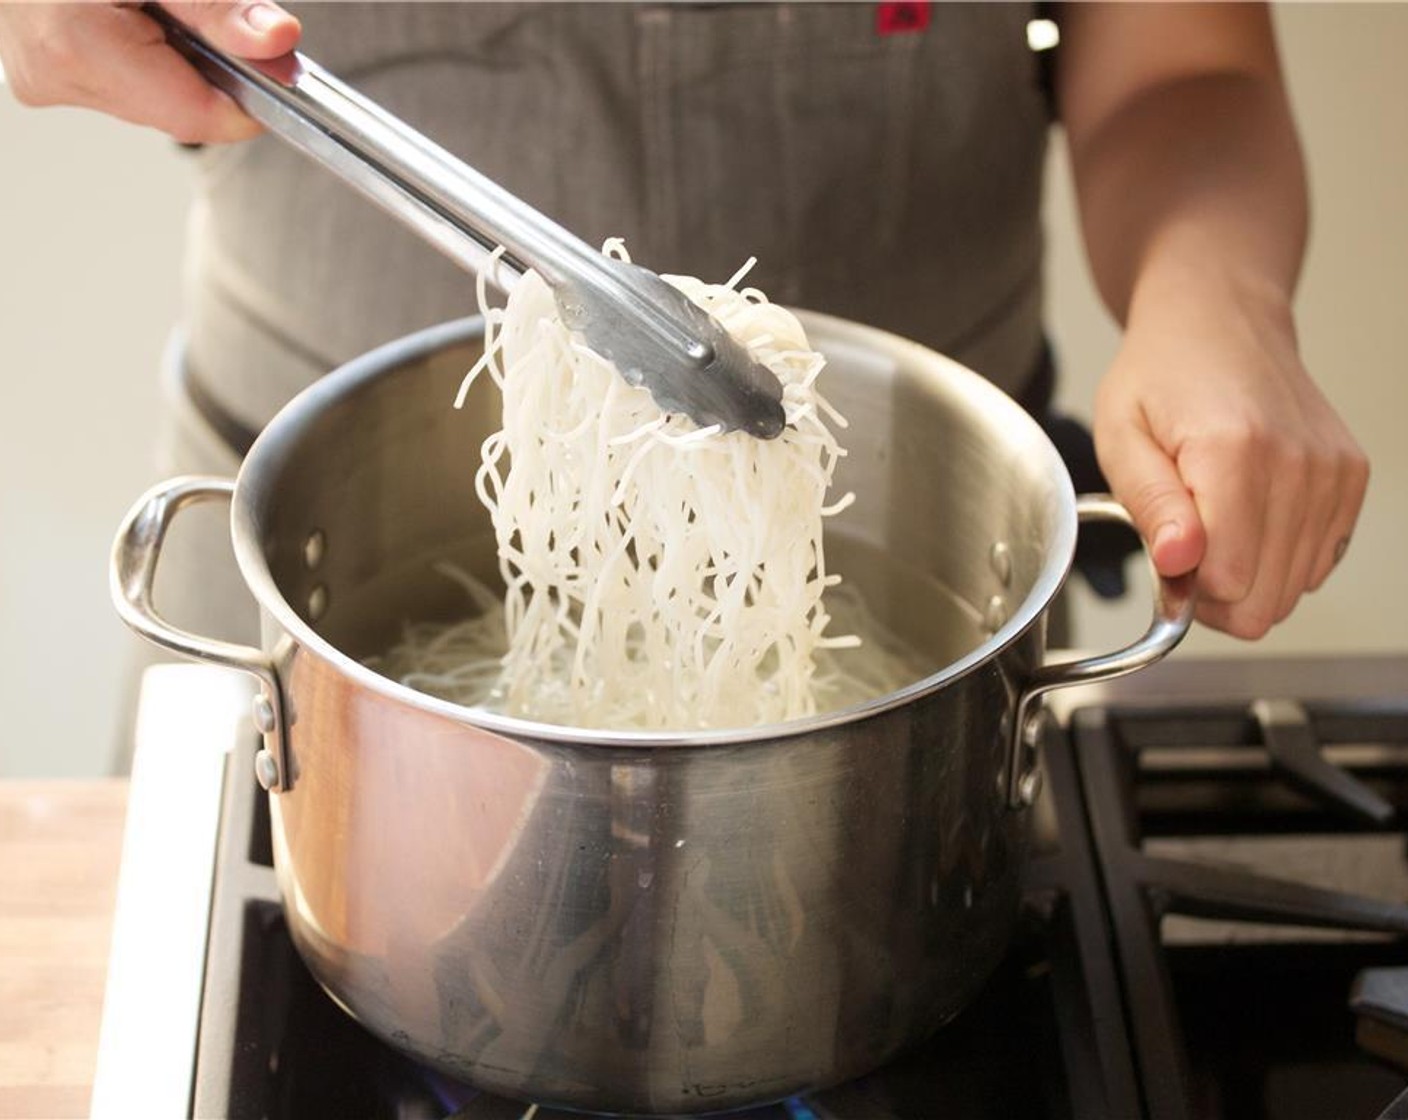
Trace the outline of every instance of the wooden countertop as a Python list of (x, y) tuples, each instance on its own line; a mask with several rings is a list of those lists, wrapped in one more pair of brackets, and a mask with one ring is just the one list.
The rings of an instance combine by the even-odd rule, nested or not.
[(124, 779), (0, 781), (0, 1120), (55, 1120), (87, 1116), (95, 1064), (129, 783)]

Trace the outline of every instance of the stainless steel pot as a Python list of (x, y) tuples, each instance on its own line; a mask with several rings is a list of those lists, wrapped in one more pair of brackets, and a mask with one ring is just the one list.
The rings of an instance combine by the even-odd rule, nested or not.
[[(153, 641), (187, 655), (251, 671), (263, 684), (254, 716), (265, 737), (257, 772), (271, 795), (275, 861), (291, 934), (308, 965), (330, 994), (374, 1033), (452, 1073), (504, 1094), (585, 1109), (643, 1113), (694, 1113), (772, 1099), (860, 1075), (938, 1027), (965, 1005), (1003, 954), (1015, 921), (1029, 805), (1038, 789), (1033, 730), (1047, 689), (1128, 672), (1161, 658), (1187, 631), (1193, 606), (1184, 581), (1159, 583), (1153, 626), (1138, 643), (1110, 655), (1044, 666), (1044, 616), (1071, 566), (1079, 519), (1128, 519), (1109, 499), (1076, 499), (1056, 451), (1014, 402), (957, 364), (899, 338), (832, 318), (806, 313), (808, 335), (830, 358), (827, 395), (852, 422), (837, 484), (859, 498), (831, 527), (828, 563), (861, 588), (880, 619), (927, 652), (934, 672), (905, 689), (857, 708), (786, 724), (715, 733), (635, 734), (565, 729), (465, 710), (386, 681), (359, 662), (394, 637), (404, 619), (448, 615), (461, 593), (427, 566), (446, 556), (496, 580), (492, 530), (471, 489), (479, 443), (496, 425), (496, 390), (482, 378), (462, 413), (448, 405), (479, 348), (480, 324), (472, 319), (418, 333), (351, 362), (289, 403), (261, 436), (234, 481), (177, 478), (142, 497), (114, 544), (112, 584), (122, 618)], [(174, 629), (151, 608), (151, 582), (170, 520), (191, 503), (228, 499), (237, 562), (263, 613), (263, 648), (236, 646)]]

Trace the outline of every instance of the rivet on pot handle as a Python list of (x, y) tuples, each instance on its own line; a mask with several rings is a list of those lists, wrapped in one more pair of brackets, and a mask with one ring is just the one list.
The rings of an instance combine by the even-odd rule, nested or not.
[[(1040, 789), (1040, 773), (1037, 767), (1036, 749), (1040, 726), (1040, 699), (1051, 690), (1116, 678), (1146, 667), (1163, 658), (1185, 637), (1192, 623), (1196, 605), (1193, 573), (1171, 579), (1155, 574), (1155, 597), (1153, 621), (1143, 637), (1116, 652), (1062, 663), (1044, 665), (1034, 672), (1018, 703), (1008, 775), (1008, 804), (1015, 809), (1032, 805)], [(1080, 522), (1120, 522), (1135, 527), (1129, 512), (1108, 494), (1091, 494), (1077, 497), (1077, 515)]]
[(266, 739), (266, 749), (259, 752), (255, 767), (261, 783), (270, 793), (286, 790), (289, 776), (285, 713), (286, 709), (273, 660), (261, 649), (197, 635), (172, 625), (158, 614), (152, 602), (153, 581), (167, 530), (180, 510), (205, 502), (231, 499), (235, 486), (234, 480), (200, 476), (183, 476), (158, 484), (137, 500), (121, 524), (112, 549), (109, 577), (110, 591), (119, 616), (132, 629), (154, 643), (191, 658), (249, 672), (259, 679), (262, 691), (255, 701), (256, 719)]

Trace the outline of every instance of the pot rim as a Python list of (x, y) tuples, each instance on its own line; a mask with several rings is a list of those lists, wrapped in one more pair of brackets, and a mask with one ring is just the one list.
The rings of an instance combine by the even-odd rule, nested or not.
[(431, 326), (384, 344), (343, 364), (299, 393), (278, 412), (258, 437), (238, 470), (231, 507), (231, 534), (236, 559), (244, 580), (261, 607), (302, 647), (338, 669), (360, 686), (392, 700), (501, 735), (562, 745), (634, 748), (730, 746), (814, 734), (881, 715), (944, 688), (993, 659), (1028, 631), (1060, 590), (1073, 563), (1078, 527), (1073, 483), (1057, 451), (1035, 420), (1006, 393), (953, 359), (891, 333), (822, 313), (793, 309), (806, 326), (816, 323), (843, 327), (849, 338), (882, 340), (889, 351), (909, 349), (971, 380), (966, 389), (979, 399), (984, 413), (1001, 417), (997, 424), (1020, 446), (1048, 458), (1061, 493), (1057, 524), (1040, 573), (1025, 598), (1000, 629), (968, 653), (905, 687), (856, 705), (792, 720), (743, 728), (631, 731), (568, 727), (466, 707), (419, 691), (376, 673), (326, 640), (292, 608), (275, 583), (257, 535), (254, 511), (262, 496), (258, 483), (265, 461), (277, 462), (292, 450), (302, 429), (330, 404), (392, 368), (426, 358), (441, 349), (478, 340), (483, 334), (483, 316), (472, 316)]

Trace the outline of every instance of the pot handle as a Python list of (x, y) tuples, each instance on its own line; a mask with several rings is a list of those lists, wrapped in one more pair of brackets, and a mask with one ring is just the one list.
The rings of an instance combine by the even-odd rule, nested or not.
[[(1146, 667), (1163, 658), (1185, 637), (1192, 623), (1196, 607), (1195, 572), (1171, 578), (1155, 575), (1154, 617), (1146, 633), (1135, 642), (1111, 653), (1041, 666), (1032, 675), (1018, 702), (1007, 788), (1009, 807), (1023, 808), (1033, 804), (1040, 790), (1041, 778), (1037, 757), (1037, 745), (1042, 727), (1041, 697), (1052, 690), (1116, 678)], [(1135, 527), (1128, 511), (1109, 494), (1081, 494), (1075, 503), (1079, 522), (1119, 522)]]
[(263, 787), (273, 793), (288, 788), (285, 703), (273, 659), (261, 649), (198, 635), (170, 624), (158, 613), (152, 601), (153, 581), (166, 534), (176, 515), (185, 508), (210, 501), (231, 500), (235, 487), (234, 480), (201, 476), (183, 476), (158, 484), (138, 499), (123, 520), (113, 544), (109, 570), (110, 593), (120, 619), (147, 640), (195, 660), (213, 663), (253, 674), (259, 680), (261, 692), (254, 698), (254, 722), (266, 741), (255, 761), (256, 773)]

